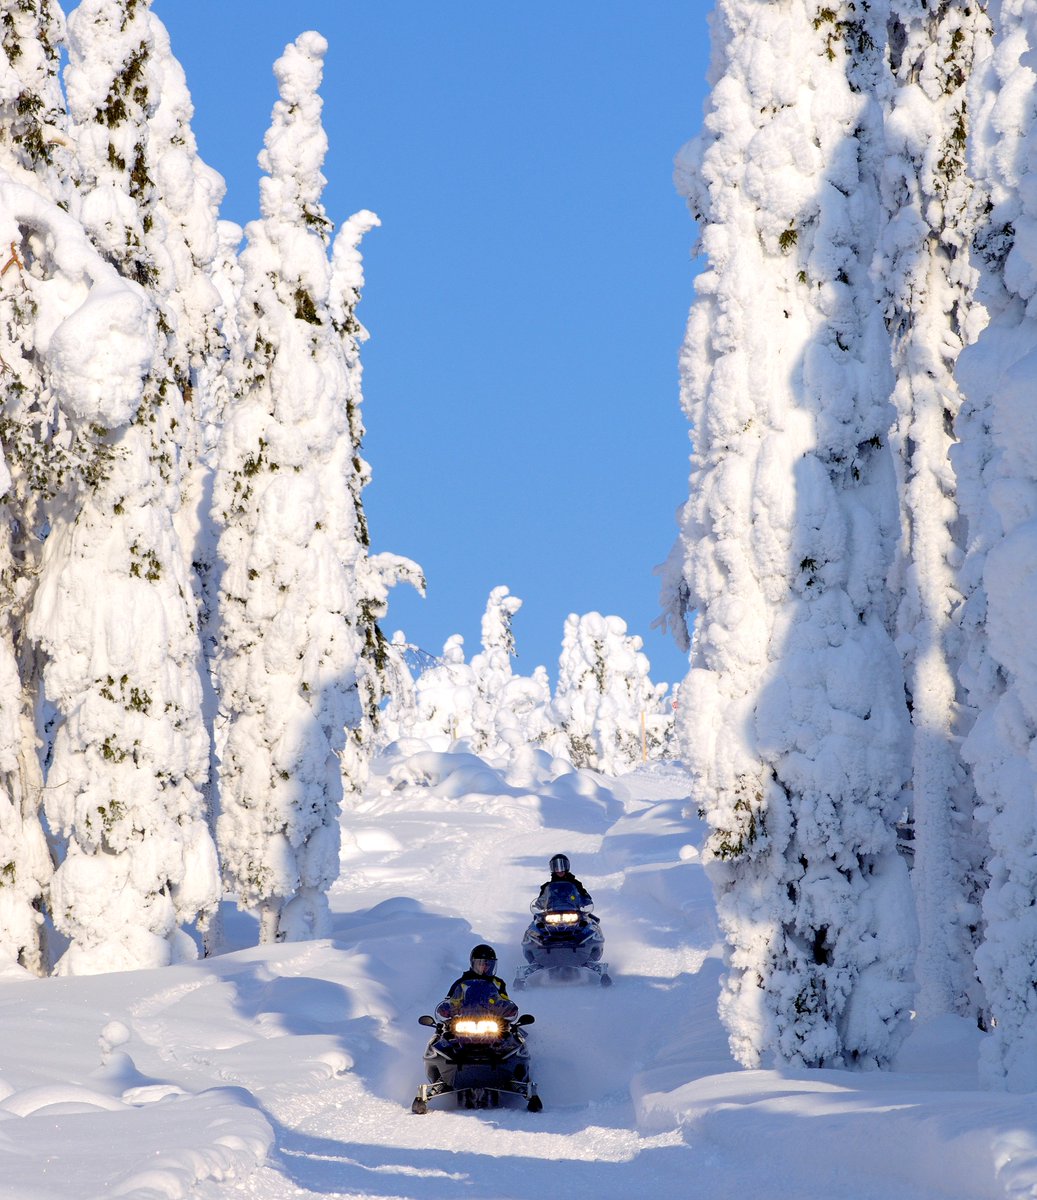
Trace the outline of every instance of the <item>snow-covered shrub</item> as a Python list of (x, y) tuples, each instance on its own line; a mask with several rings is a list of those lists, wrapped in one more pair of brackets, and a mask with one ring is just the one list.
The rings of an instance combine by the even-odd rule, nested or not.
[[(462, 636), (449, 637), (438, 660), (419, 662), (408, 699), (390, 705), (390, 741), (403, 736), (422, 739), (439, 749), (446, 749), (453, 741), (464, 740), (473, 751), (491, 758), (519, 745), (538, 744), (543, 735), (545, 715), (550, 695), (549, 681), (542, 667), (530, 678), (514, 675), (510, 665), (516, 649), (511, 622), (523, 603), (503, 585), (491, 590), (482, 620), (482, 650), (466, 663)], [(404, 645), (402, 633), (398, 635), (400, 646)], [(398, 662), (405, 669), (405, 659)]]
[(566, 761), (617, 774), (648, 758), (657, 759), (670, 749), (673, 719), (662, 698), (667, 686), (652, 684), (640, 637), (628, 635), (622, 619), (591, 614), (567, 619), (558, 688), (553, 698), (547, 669), (538, 665), (530, 676), (515, 674), (510, 667), (515, 645), (511, 623), (522, 602), (500, 586), (490, 593), (482, 623), (482, 651), (466, 663), (461, 635), (451, 636), (438, 659), (420, 664), (408, 698), (391, 704), (387, 710), (388, 725), (382, 744), (401, 737), (421, 738), (440, 750), (461, 739), (486, 758), (511, 757), (522, 748), (543, 746)]

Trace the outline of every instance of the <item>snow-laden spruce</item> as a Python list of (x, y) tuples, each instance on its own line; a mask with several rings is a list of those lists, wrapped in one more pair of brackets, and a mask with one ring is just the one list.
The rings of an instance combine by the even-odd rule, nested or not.
[(92, 439), (70, 425), (49, 385), (48, 368), (41, 353), (50, 331), (70, 311), (54, 301), (64, 282), (47, 247), (54, 222), (68, 224), (53, 206), (66, 195), (68, 159), (64, 107), (58, 76), (58, 46), (64, 34), (63, 15), (45, 0), (22, 0), (0, 6), (0, 268), (0, 369), (5, 377), (0, 410), (0, 697), (0, 953), (41, 974), (49, 964), (41, 930), (52, 865), (40, 818), (43, 775), (37, 754), (35, 725), (38, 685), (35, 653), (26, 633), (26, 620), (32, 605), (49, 507), (59, 503), (78, 468), (93, 458)]
[(343, 760), (343, 780), (348, 792), (355, 794), (362, 790), (372, 746), (378, 735), (384, 702), (392, 689), (398, 664), (393, 663), (379, 622), (387, 614), (389, 591), (399, 583), (407, 583), (424, 596), (426, 587), (423, 571), (415, 561), (389, 552), (371, 553), (369, 531), (361, 493), (372, 477), (369, 465), (359, 454), (365, 431), (362, 416), (362, 365), (360, 347), (369, 335), (355, 314), (365, 282), (359, 245), (364, 235), (380, 223), (374, 214), (363, 210), (348, 219), (337, 234), (332, 249), (332, 278), (328, 310), (339, 334), (348, 378), (347, 416), (354, 449), (353, 470), (347, 483), (354, 507), (359, 549), (355, 562), (357, 616), (362, 648), (358, 671), (360, 722), (351, 730)]
[(987, 1081), (1020, 1091), (1037, 1090), (1037, 832), (1037, 408), (1033, 401), (1037, 366), (1037, 197), (1033, 184), (1037, 152), (1037, 82), (1032, 61), (1036, 48), (1032, 5), (1016, 0), (992, 5), (994, 48), (974, 73), (969, 105), (975, 121), (971, 155), (978, 181), (989, 193), (989, 210), (975, 240), (981, 276), (978, 294), (991, 315), (988, 327), (959, 359), (959, 378), (965, 397), (957, 426), (960, 442), (954, 453), (960, 506), (968, 522), (968, 550), (963, 575), (967, 598), (963, 621), (968, 649), (962, 675), (976, 719), (962, 750), (971, 767), (990, 844), (989, 885), (983, 900), (984, 940), (976, 960), (995, 1027), (983, 1046)]
[(50, 196), (54, 201), (61, 198), (68, 184), (69, 143), (65, 105), (58, 76), (59, 48), (65, 37), (65, 23), (61, 8), (50, 0), (4, 0), (0, 5), (0, 131), (0, 166), (16, 180)]
[(557, 732), (547, 737), (546, 746), (578, 767), (588, 767), (610, 775), (621, 774), (641, 762), (659, 757), (672, 723), (664, 706), (665, 684), (654, 685), (649, 676), (650, 665), (642, 650), (642, 638), (629, 634), (622, 618), (594, 613), (568, 615), (565, 623), (557, 686), (550, 711), (551, 724)]
[(474, 730), (470, 745), (476, 753), (496, 753), (498, 748), (497, 717), (503, 703), (504, 694), (513, 677), (511, 662), (516, 653), (512, 621), (522, 605), (522, 599), (511, 595), (506, 585), (491, 589), (481, 623), (482, 652), (473, 657), (471, 664), (475, 682), (475, 695), (472, 714)]
[(707, 267), (698, 279), (682, 358), (683, 402), (693, 428), (691, 490), (678, 543), (665, 570), (664, 602), (675, 624), (696, 608), (691, 670), (681, 690), (680, 747), (692, 773), (692, 796), (713, 829), (708, 851), (728, 953), (721, 1009), (736, 1057), (746, 1065), (775, 1060), (797, 1064), (888, 1063), (908, 1017), (914, 933), (906, 868), (894, 841), (908, 770), (909, 733), (901, 665), (891, 637), (894, 609), (885, 587), (898, 535), (896, 483), (887, 434), (892, 422), (890, 347), (870, 270), (880, 226), (881, 130), (886, 6), (720, 0), (713, 24), (712, 94), (703, 133), (680, 154), (677, 180), (699, 222)]
[[(159, 310), (159, 329), (163, 344), (165, 397), (178, 391), (182, 402), (174, 411), (166, 406), (167, 436), (176, 445), (180, 495), (172, 513), (194, 602), (192, 620), (200, 637), (199, 663), (203, 716), (209, 737), (210, 761), (202, 782), (207, 824), (215, 835), (215, 768), (212, 758), (212, 729), (216, 711), (211, 662), (216, 640), (211, 627), (215, 613), (215, 539), (209, 513), (215, 450), (224, 409), (234, 383), (237, 354), (233, 287), (221, 286), (232, 271), (241, 229), (218, 221), (218, 209), (225, 190), (222, 178), (199, 158), (191, 125), (193, 107), (182, 68), (171, 52), (166, 29), (152, 12), (143, 17), (149, 41), (143, 66), (148, 78), (148, 99), (142, 131), (147, 139), (136, 148), (135, 168), (145, 175), (138, 182), (147, 261), (153, 273), (148, 289)], [(220, 931), (212, 916), (203, 921), (203, 935), (209, 950), (219, 946)], [(140, 21), (151, 0), (133, 10), (134, 21)]]
[[(338, 874), (339, 814), (343, 793), (343, 765), (347, 733), (362, 723), (358, 676), (364, 641), (358, 601), (357, 566), (366, 538), (357, 501), (365, 469), (358, 456), (352, 303), (345, 294), (342, 253), (329, 260), (330, 225), (321, 202), (326, 141), (318, 92), (327, 43), (313, 32), (302, 34), (274, 65), (280, 94), (261, 157), (261, 219), (247, 225), (238, 322), (244, 345), (244, 382), (223, 430), (213, 501), (213, 516), (221, 527), (221, 648), (218, 676), (227, 729), (221, 751), (219, 841), (226, 883), (242, 905), (260, 913), (260, 939), (319, 937), (327, 930), (327, 890)], [(360, 214), (341, 233), (353, 254), (361, 232), (376, 222), (372, 214)]]
[[(39, 815), (44, 793), (36, 724), (40, 683), (38, 658), (28, 624), (39, 580), (44, 538), (53, 524), (76, 507), (76, 498), (110, 453), (91, 422), (79, 410), (77, 367), (68, 357), (78, 329), (109, 305), (108, 320), (116, 324), (125, 310), (111, 267), (99, 260), (81, 229), (46, 193), (15, 183), (0, 169), (0, 234), (10, 253), (0, 271), (0, 324), (4, 385), (0, 431), (0, 661), (0, 948), (35, 972), (49, 968), (50, 952), (39, 937), (52, 866)], [(86, 369), (101, 376), (109, 370), (105, 346), (92, 346), (93, 364)]]
[(184, 281), (166, 275), (153, 184), (162, 164), (152, 159), (151, 124), (170, 76), (168, 45), (160, 25), (138, 0), (84, 0), (69, 19), (69, 63), (66, 80), (76, 157), (72, 210), (101, 251), (118, 265), (127, 282), (98, 286), (50, 344), (53, 383), (76, 422), (90, 430), (104, 451), (80, 495), (55, 518), (46, 542), (43, 573), (30, 630), (47, 658), (42, 677), (50, 706), (46, 811), (52, 832), (69, 840), (52, 885), (53, 922), (71, 943), (58, 968), (72, 973), (156, 965), (196, 952), (194, 942), (180, 927), (212, 909), (219, 894), (215, 850), (207, 823), (203, 790), (208, 774), (209, 742), (202, 718), (196, 616), (186, 558), (175, 523), (182, 485), (178, 442), (187, 420), (169, 297)]
[(949, 1012), (974, 1015), (983, 1005), (976, 988), (973, 960), (982, 856), (973, 825), (974, 795), (960, 757), (962, 697), (956, 677), (961, 654), (958, 618), (961, 601), (957, 573), (962, 560), (964, 536), (949, 453), (961, 397), (953, 371), (960, 349), (977, 334), (981, 316), (972, 300), (975, 272), (970, 262), (974, 199), (965, 157), (968, 123), (967, 86), (977, 45), (983, 46), (988, 22), (980, 6), (961, 0), (932, 7), (923, 0), (893, 0), (889, 54), (897, 85), (887, 109), (882, 194), (886, 220), (875, 265), (892, 341), (897, 419), (890, 438), (898, 468), (903, 534), (894, 581), (899, 597), (896, 644), (904, 659), (913, 728), (912, 779), (914, 847), (913, 883), (919, 920), (916, 1009), (923, 1018)]
[(512, 670), (511, 659), (517, 655), (512, 623), (523, 602), (504, 586), (499, 586), (491, 590), (481, 623), (481, 652), (473, 656), (471, 663), (475, 692), (471, 709), (472, 732), (469, 744), (477, 753), (508, 756), (522, 747), (543, 744), (549, 733), (550, 684), (545, 667), (537, 666), (531, 676), (519, 675)]
[[(178, 448), (181, 501), (173, 513), (192, 585), (206, 660), (211, 656), (213, 637), (208, 627), (215, 607), (215, 544), (209, 513), (213, 461), (224, 409), (235, 380), (235, 294), (226, 281), (234, 276), (234, 261), (242, 232), (237, 226), (219, 222), (219, 206), (225, 191), (223, 179), (199, 158), (192, 128), (193, 107), (181, 65), (171, 53), (167, 30), (149, 9), (150, 1), (131, 6), (133, 21), (147, 37), (125, 69), (146, 72), (148, 98), (128, 184), (138, 197), (149, 291), (159, 307), (167, 372), (166, 387), (178, 389), (184, 402), (170, 433)], [(206, 695), (207, 724), (211, 724), (213, 705), (207, 660), (201, 678)]]

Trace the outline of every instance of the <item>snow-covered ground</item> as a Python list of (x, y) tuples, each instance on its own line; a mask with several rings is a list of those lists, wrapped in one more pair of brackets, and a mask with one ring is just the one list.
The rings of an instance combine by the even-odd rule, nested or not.
[[(5, 1200), (175, 1200), (287, 1200), (322, 1197), (498, 1200), (505, 1197), (708, 1197), (712, 1200), (938, 1200), (1037, 1197), (1037, 1116), (1033, 1097), (986, 1093), (976, 1087), (979, 1032), (951, 1019), (916, 1030), (891, 1073), (737, 1071), (714, 1011), (720, 964), (711, 893), (697, 856), (704, 829), (686, 815), (683, 777), (673, 765), (645, 768), (614, 782), (529, 752), (501, 770), (467, 754), (425, 751), (383, 755), (361, 806), (347, 816), (332, 940), (238, 950), (208, 961), (157, 970), (83, 978), (0, 979), (0, 1199)], [(544, 1110), (455, 1111), (440, 1100), (426, 1117), (410, 1113), (426, 1031), (416, 1024), (464, 967), (474, 942), (491, 940), (509, 981), (520, 961), (518, 944), (549, 855), (565, 851), (596, 899), (615, 987), (532, 986), (518, 998), (537, 1017), (529, 1039)], [(246, 945), (254, 932), (244, 918), (228, 917), (231, 944)]]

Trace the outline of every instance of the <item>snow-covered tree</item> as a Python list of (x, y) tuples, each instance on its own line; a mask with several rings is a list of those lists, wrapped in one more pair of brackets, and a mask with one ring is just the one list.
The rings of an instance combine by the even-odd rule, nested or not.
[(447, 749), (451, 743), (460, 739), (471, 740), (475, 737), (474, 713), (478, 692), (474, 670), (465, 658), (463, 637), (458, 634), (448, 638), (438, 659), (419, 672), (414, 685), (413, 710), (399, 716), (399, 735), (427, 740), (434, 749)]
[(64, 38), (64, 18), (59, 6), (49, 0), (0, 0), (0, 166), (16, 180), (57, 200), (67, 186), (68, 143), (66, 110), (58, 76), (59, 48)]
[(504, 692), (512, 678), (511, 660), (516, 654), (512, 622), (522, 605), (521, 598), (511, 595), (507, 586), (499, 586), (491, 590), (481, 622), (481, 652), (472, 657), (471, 666), (475, 681), (476, 692), (472, 716), (474, 730), (471, 747), (478, 753), (494, 752), (498, 749), (497, 718)]
[[(172, 513), (196, 610), (192, 618), (202, 635), (199, 666), (206, 728), (211, 731), (216, 708), (211, 677), (211, 659), (215, 639), (210, 627), (215, 609), (215, 539), (209, 514), (214, 454), (223, 409), (235, 376), (233, 286), (219, 286), (234, 273), (233, 259), (241, 230), (218, 222), (218, 206), (225, 190), (222, 178), (199, 159), (191, 123), (193, 109), (182, 68), (172, 54), (166, 29), (150, 9), (150, 0), (142, 0), (121, 10), (97, 9), (101, 29), (117, 16), (134, 49), (122, 61), (109, 64), (114, 80), (105, 101), (126, 107), (122, 139), (115, 153), (130, 173), (122, 179), (137, 205), (141, 243), (139, 256), (131, 252), (124, 268), (144, 278), (157, 309), (162, 365), (157, 387), (161, 402), (156, 405), (156, 444), (166, 439), (176, 442), (176, 471), (164, 470), (171, 485), (175, 474), (180, 495)], [(212, 761), (203, 784), (208, 825), (215, 836), (214, 770)], [(217, 949), (220, 931), (205, 929), (207, 947)], [(127, 131), (134, 130), (132, 156)], [(102, 238), (113, 228), (104, 222)], [(126, 248), (137, 245), (131, 233)], [(237, 242), (226, 243), (235, 230)]]
[(71, 943), (58, 969), (75, 972), (159, 965), (196, 951), (182, 926), (213, 909), (219, 880), (203, 791), (208, 775), (208, 737), (202, 720), (199, 648), (191, 581), (175, 521), (181, 498), (182, 470), (177, 442), (187, 423), (184, 378), (173, 297), (187, 286), (168, 263), (176, 243), (153, 189), (167, 164), (154, 156), (149, 127), (171, 82), (164, 30), (141, 0), (84, 0), (69, 19), (69, 66), (65, 77), (77, 160), (72, 213), (128, 280), (106, 304), (87, 305), (71, 322), (60, 388), (74, 396), (75, 413), (104, 449), (75, 505), (56, 515), (45, 545), (44, 572), (32, 619), (32, 634), (47, 657), (43, 680), (51, 707), (46, 809), (51, 829), (70, 840), (52, 886), (54, 922)]
[(630, 769), (647, 755), (656, 758), (664, 740), (668, 719), (661, 700), (668, 687), (652, 684), (641, 637), (628, 634), (625, 622), (620, 617), (592, 613), (568, 615), (565, 624), (557, 685), (551, 709), (551, 724), (559, 732), (547, 740), (548, 748), (576, 764), (614, 775)]
[(551, 741), (559, 732), (554, 722), (550, 679), (544, 666), (538, 665), (531, 676), (512, 674), (505, 684), (499, 698), (495, 721), (495, 732), (502, 750), (512, 757), (526, 747), (540, 747)]
[[(413, 686), (405, 665), (393, 652), (379, 624), (388, 611), (388, 596), (391, 588), (401, 581), (408, 582), (424, 596), (425, 582), (421, 568), (410, 559), (387, 553), (372, 555), (367, 552), (367, 525), (358, 497), (357, 510), (362, 539), (355, 566), (358, 624), (362, 646), (358, 672), (360, 716), (356, 725), (350, 730), (342, 760), (344, 786), (348, 794), (360, 795), (366, 782), (370, 758), (376, 746), (385, 742), (381, 734), (383, 710), (393, 692), (403, 689), (403, 706), (413, 705)], [(365, 474), (368, 465), (362, 463)]]
[(971, 0), (948, 0), (934, 7), (923, 0), (893, 0), (889, 54), (897, 85), (887, 115), (883, 197), (886, 220), (875, 271), (885, 287), (886, 320), (892, 339), (897, 419), (890, 438), (898, 467), (903, 533), (897, 576), (902, 597), (897, 616), (897, 644), (904, 658), (913, 727), (912, 802), (914, 862), (912, 875), (919, 920), (916, 1010), (924, 1017), (950, 1012), (973, 1014), (979, 1010), (973, 956), (979, 919), (978, 900), (982, 857), (973, 825), (974, 796), (960, 757), (962, 699), (956, 677), (960, 659), (958, 571), (964, 548), (949, 451), (961, 398), (954, 372), (959, 350), (978, 333), (979, 316), (972, 299), (975, 273), (969, 255), (974, 193), (965, 158), (968, 123), (967, 86), (977, 42), (985, 40), (986, 16)]
[(376, 751), (382, 751), (393, 742), (404, 736), (410, 736), (404, 731), (410, 728), (416, 713), (416, 697), (415, 682), (411, 672), (411, 663), (419, 653), (426, 664), (432, 658), (408, 642), (403, 631), (398, 630), (385, 642), (386, 668), (390, 677), (389, 692), (386, 703), (381, 713), (376, 741)]
[[(367, 332), (355, 315), (364, 284), (362, 257), (359, 248), (363, 236), (380, 223), (375, 215), (365, 210), (352, 216), (337, 233), (332, 248), (332, 277), (328, 300), (330, 316), (339, 335), (347, 379), (347, 400), (348, 433), (355, 451), (347, 484), (353, 508), (355, 545), (351, 547), (356, 619), (361, 653), (356, 667), (359, 717), (351, 724), (341, 758), (341, 773), (345, 795), (359, 795), (366, 782), (369, 757), (377, 735), (388, 670), (385, 640), (378, 621), (386, 614), (388, 592), (397, 580), (393, 562), (376, 563), (369, 555), (370, 536), (361, 493), (370, 480), (370, 467), (360, 454), (364, 431), (361, 407), (362, 385), (361, 345), (367, 338)], [(423, 591), (424, 582), (416, 568), (418, 589)], [(407, 572), (400, 559), (400, 574)]]
[(540, 746), (556, 729), (552, 722), (550, 681), (545, 668), (539, 665), (531, 676), (519, 675), (512, 671), (511, 659), (517, 655), (512, 623), (523, 602), (506, 587), (500, 586), (491, 590), (481, 624), (482, 652), (472, 657), (471, 666), (475, 687), (475, 696), (471, 713), (473, 728), (471, 745), (479, 753), (492, 756), (509, 755), (523, 746)]
[(990, 1083), (1025, 1092), (1037, 1088), (1037, 767), (1037, 458), (1037, 409), (1033, 398), (1037, 361), (1037, 196), (1032, 185), (1037, 161), (1037, 81), (1031, 61), (1036, 50), (1033, 5), (1007, 1), (990, 5), (995, 45), (974, 72), (969, 106), (975, 123), (971, 154), (978, 182), (988, 194), (988, 207), (974, 243), (981, 276), (977, 294), (991, 315), (988, 326), (959, 359), (959, 380), (966, 396), (956, 425), (960, 441), (954, 452), (960, 507), (968, 521), (968, 549), (964, 566), (966, 658), (961, 675), (977, 717), (962, 750), (971, 767), (990, 846), (988, 889), (983, 899), (984, 941), (976, 957), (994, 1027), (982, 1050), (982, 1066)]
[[(182, 394), (182, 410), (171, 430), (178, 445), (181, 501), (174, 513), (192, 582), (202, 630), (206, 630), (217, 603), (214, 588), (216, 552), (210, 513), (215, 451), (224, 410), (238, 375), (235, 309), (236, 253), (241, 237), (240, 227), (217, 219), (225, 185), (221, 177), (200, 159), (191, 125), (193, 107), (181, 66), (171, 52), (167, 31), (144, 2), (137, 1), (132, 24), (142, 24), (139, 54), (146, 53), (141, 70), (148, 80), (148, 101), (139, 124), (145, 139), (135, 151), (138, 193), (147, 258), (154, 277), (149, 289), (158, 306), (168, 374), (167, 388), (174, 387)], [(210, 693), (208, 665), (203, 674), (203, 688)], [(211, 651), (211, 637), (203, 639), (204, 651)], [(134, 96), (125, 102), (132, 112)]]
[(870, 271), (880, 226), (886, 7), (719, 0), (713, 24), (712, 93), (703, 133), (680, 154), (677, 179), (700, 226), (707, 267), (699, 277), (682, 358), (683, 402), (693, 428), (691, 492), (679, 541), (664, 576), (664, 605), (672, 622), (697, 609), (690, 673), (681, 689), (680, 748), (692, 772), (692, 794), (712, 829), (707, 851), (729, 958), (720, 1006), (736, 1057), (747, 1065), (772, 1060), (809, 1065), (889, 1062), (910, 1012), (913, 933), (906, 867), (896, 851), (895, 825), (903, 810), (910, 741), (902, 672), (891, 634), (895, 613), (886, 585), (899, 530), (895, 473), (887, 435), (892, 423), (890, 345)]
[(389, 553), (371, 554), (369, 531), (361, 493), (370, 480), (370, 466), (359, 456), (364, 432), (361, 408), (362, 388), (362, 363), (359, 348), (369, 335), (355, 315), (365, 281), (359, 245), (364, 234), (380, 223), (375, 215), (365, 210), (348, 219), (336, 236), (332, 251), (332, 282), (328, 308), (340, 338), (349, 382), (347, 406), (350, 435), (356, 451), (349, 481), (357, 533), (356, 579), (358, 623), (362, 645), (358, 676), (361, 711), (359, 723), (351, 730), (343, 765), (346, 790), (359, 793), (367, 777), (367, 763), (378, 733), (382, 707), (398, 676), (379, 623), (387, 612), (389, 590), (404, 581), (425, 595), (425, 581), (421, 568), (409, 558)]
[(47, 967), (47, 952), (41, 941), (42, 914), (52, 865), (39, 817), (43, 776), (36, 749), (35, 713), (38, 685), (36, 656), (24, 628), (32, 604), (43, 538), (48, 525), (47, 508), (61, 494), (77, 459), (89, 460), (93, 451), (75, 435), (48, 385), (46, 364), (40, 350), (47, 334), (40, 330), (41, 312), (55, 316), (54, 292), (69, 281), (61, 278), (46, 247), (55, 205), (64, 193), (67, 163), (64, 105), (58, 78), (58, 46), (64, 34), (63, 14), (44, 0), (10, 0), (0, 5), (0, 231), (4, 239), (0, 270), (0, 375), (0, 446), (0, 766), (0, 950), (39, 974)]
[[(366, 469), (357, 456), (355, 338), (341, 257), (329, 261), (330, 224), (321, 204), (326, 143), (318, 91), (327, 44), (319, 34), (305, 33), (274, 64), (280, 94), (261, 156), (261, 219), (247, 226), (238, 324), (245, 344), (245, 377), (222, 434), (213, 513), (223, 528), (218, 547), (222, 562), (220, 696), (229, 723), (221, 757), (221, 813), (218, 825), (225, 880), (242, 905), (259, 912), (262, 941), (320, 936), (328, 929), (327, 891), (338, 872), (339, 823), (347, 733), (363, 721), (359, 677), (365, 635), (359, 610), (358, 563), (366, 538), (358, 496)], [(360, 213), (344, 233), (350, 251), (374, 216)]]

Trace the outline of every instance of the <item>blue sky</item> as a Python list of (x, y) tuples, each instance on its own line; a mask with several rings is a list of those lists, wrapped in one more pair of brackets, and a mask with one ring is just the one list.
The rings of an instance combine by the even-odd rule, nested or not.
[(525, 602), (514, 624), (521, 673), (543, 662), (554, 676), (565, 617), (573, 611), (618, 614), (643, 638), (656, 681), (682, 679), (686, 661), (669, 638), (650, 628), (660, 609), (654, 566), (664, 559), (676, 533), (675, 510), (687, 497), (689, 431), (678, 401), (677, 356), (692, 292), (692, 221), (671, 183), (673, 155), (700, 126), (708, 57), (707, 0), (564, 0), (505, 3), (319, 0), (154, 0), (196, 101), (195, 131), (202, 156), (228, 180), (223, 215), (243, 223), (257, 214), (257, 157), (276, 93), (271, 66), (286, 44), (306, 28), (318, 29), (330, 41), (323, 91), (328, 135), (326, 208), (337, 223), (361, 207), (375, 210), (383, 222), (363, 243), (367, 283), (359, 315), (372, 335), (364, 350), (365, 453), (374, 475), (364, 497), (374, 548), (414, 557), (427, 571), (428, 598), (397, 588), (384, 626), (436, 654), (449, 634), (462, 633), (469, 656), (479, 649), (479, 623), (489, 590), (502, 583)]

